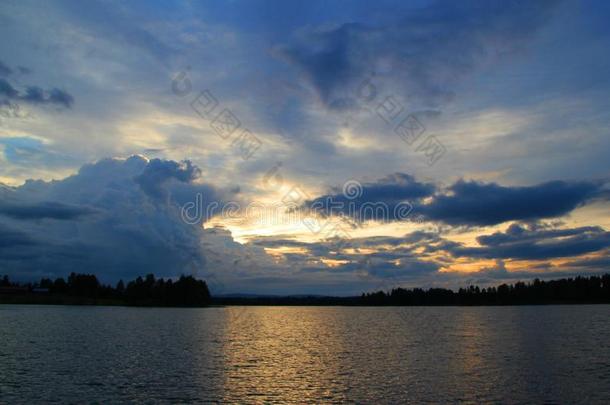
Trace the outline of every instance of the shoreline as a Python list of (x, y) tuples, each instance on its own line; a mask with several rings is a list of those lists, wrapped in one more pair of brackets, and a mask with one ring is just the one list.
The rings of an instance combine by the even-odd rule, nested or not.
[[(8, 300), (4, 297), (0, 295), (0, 306), (6, 305), (59, 306), (107, 307), (146, 308), (183, 308), (187, 309), (200, 308), (254, 307), (361, 307), (365, 308), (388, 307), (500, 307), (553, 306), (610, 305), (610, 302), (579, 301), (571, 302), (562, 301), (537, 303), (527, 302), (523, 303), (485, 304), (376, 304), (353, 302), (340, 302), (343, 297), (329, 297), (337, 300), (337, 302), (300, 302), (292, 300), (290, 302), (279, 299), (277, 302), (250, 302), (246, 301), (226, 303), (212, 303), (208, 305), (194, 305), (190, 306), (180, 305), (167, 305), (136, 303), (117, 302), (116, 300), (107, 300), (102, 299), (94, 302), (87, 300), (75, 300), (72, 302), (68, 302), (60, 300), (30, 300), (26, 299)], [(359, 297), (348, 297), (353, 299)]]

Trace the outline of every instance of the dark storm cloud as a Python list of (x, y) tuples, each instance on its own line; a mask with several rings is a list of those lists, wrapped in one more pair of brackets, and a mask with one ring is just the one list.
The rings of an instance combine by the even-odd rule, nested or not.
[(37, 86), (29, 86), (23, 95), (19, 96), (17, 99), (35, 104), (54, 104), (70, 108), (74, 101), (73, 97), (68, 93), (60, 89), (54, 88), (47, 91)]
[(4, 97), (4, 102), (8, 102), (12, 101), (19, 102), (24, 102), (34, 104), (52, 104), (69, 108), (74, 104), (74, 97), (65, 91), (57, 88), (53, 88), (47, 91), (37, 86), (28, 86), (24, 92), (20, 92), (16, 89), (5, 79), (0, 79), (0, 97)]
[(426, 254), (447, 254), (457, 258), (510, 260), (546, 260), (555, 258), (574, 257), (586, 254), (603, 252), (610, 247), (610, 233), (599, 227), (556, 228), (552, 225), (535, 223), (524, 224), (514, 223), (508, 227), (506, 231), (485, 235), (481, 235), (476, 238), (479, 246), (466, 246), (458, 242), (451, 241), (443, 238), (438, 234), (426, 232), (418, 232), (407, 235), (400, 239), (403, 244), (400, 248), (407, 248), (409, 252), (422, 251)]
[(4, 215), (15, 219), (24, 220), (49, 219), (64, 220), (73, 220), (83, 216), (94, 213), (96, 211), (86, 207), (68, 205), (55, 202), (43, 202), (32, 205), (13, 205), (4, 203), (0, 200), (0, 215)]
[(0, 250), (7, 248), (14, 248), (18, 246), (23, 246), (34, 245), (36, 242), (29, 236), (25, 233), (13, 229), (0, 224)]
[(66, 108), (70, 108), (74, 102), (74, 98), (67, 92), (60, 89), (55, 88), (50, 90), (46, 102), (65, 106)]
[[(8, 104), (12, 101), (17, 102), (23, 102), (35, 104), (52, 104), (65, 107), (70, 109), (74, 101), (73, 96), (64, 90), (57, 88), (53, 88), (46, 90), (38, 86), (31, 85), (27, 85), (23, 91), (20, 91), (16, 88), (6, 79), (0, 77), (0, 97), (5, 99), (0, 99), (0, 103)], [(0, 76), (10, 76), (14, 71), (0, 61)], [(19, 73), (24, 74), (30, 73), (30, 69), (18, 65), (17, 69)]]
[(324, 195), (305, 203), (303, 208), (310, 209), (322, 215), (347, 215), (358, 221), (375, 220), (393, 221), (405, 219), (400, 208), (404, 208), (404, 213), (408, 214), (407, 210), (411, 209), (408, 202), (419, 200), (434, 194), (435, 186), (430, 183), (421, 183), (411, 176), (403, 173), (396, 173), (374, 182), (366, 183), (347, 183), (344, 189), (335, 188), (331, 194)]
[(524, 242), (535, 242), (549, 238), (562, 238), (576, 236), (584, 232), (597, 233), (604, 231), (599, 227), (586, 227), (562, 229), (554, 229), (546, 227), (542, 227), (536, 224), (529, 224), (526, 226), (519, 224), (513, 224), (504, 232), (496, 232), (490, 235), (482, 235), (477, 238), (477, 242), (483, 246), (499, 246), (505, 244)]
[(371, 26), (358, 23), (347, 23), (331, 28), (312, 29), (292, 44), (276, 47), (275, 54), (300, 70), (327, 107), (337, 109), (349, 108), (355, 104), (352, 94), (353, 88), (373, 71), (379, 70), (381, 76), (389, 76), (391, 82), (403, 88), (407, 93), (432, 104), (451, 96), (451, 88), (456, 79), (472, 71), (481, 59), (495, 58), (496, 43), (502, 43), (504, 48), (520, 48), (548, 19), (557, 2), (552, 1), (523, 4), (515, 1), (460, 2), (438, 1), (427, 7), (405, 10), (397, 3), (394, 8), (399, 21), (381, 26)]
[(563, 216), (597, 196), (601, 190), (602, 184), (598, 182), (575, 182), (553, 181), (533, 186), (519, 187), (507, 187), (492, 183), (481, 183), (473, 181), (459, 181), (447, 189), (449, 193), (436, 195), (431, 203), (418, 207), (429, 220), (438, 221), (453, 225), (464, 225), (481, 226), (498, 224), (513, 220), (536, 220)]
[(201, 170), (189, 161), (178, 162), (158, 159), (152, 159), (141, 174), (135, 178), (135, 182), (149, 195), (156, 198), (160, 198), (165, 196), (163, 185), (167, 182), (173, 179), (184, 183), (188, 183), (196, 179), (201, 175)]
[[(199, 169), (188, 162), (148, 160), (140, 156), (133, 156), (128, 159), (104, 159), (96, 163), (84, 166), (78, 173), (65, 179), (51, 182), (29, 181), (20, 187), (7, 188), (2, 194), (0, 208), (0, 233), (2, 246), (15, 246), (15, 249), (0, 249), (0, 268), (19, 279), (46, 276), (64, 276), (73, 271), (87, 271), (95, 273), (103, 279), (115, 281), (119, 278), (128, 278), (148, 273), (171, 276), (203, 270), (207, 263), (202, 248), (203, 229), (200, 225), (206, 218), (202, 215), (210, 201), (220, 201), (224, 192), (209, 185), (205, 187), (193, 182)], [(182, 203), (176, 197), (188, 202), (201, 202), (202, 206), (193, 208), (196, 224), (186, 223), (182, 215)], [(197, 194), (205, 191), (205, 199), (197, 199)]]
[(481, 236), (477, 239), (482, 247), (458, 247), (451, 250), (452, 254), (458, 257), (472, 257), (496, 259), (543, 260), (555, 258), (577, 256), (603, 250), (610, 247), (610, 233), (599, 227), (584, 227), (569, 229), (538, 229), (534, 227), (527, 228), (513, 223), (505, 233), (498, 232), (487, 236)]
[(414, 214), (422, 215), (424, 219), (456, 226), (485, 226), (499, 224), (510, 221), (534, 221), (542, 219), (560, 217), (589, 202), (596, 198), (607, 198), (607, 192), (603, 189), (604, 183), (600, 181), (585, 181), (577, 182), (553, 181), (531, 186), (504, 186), (494, 183), (485, 183), (461, 180), (446, 188), (440, 188), (430, 183), (423, 183), (404, 173), (397, 173), (380, 180), (355, 186), (351, 189), (342, 190), (335, 188), (332, 193), (321, 196), (306, 202), (301, 208), (310, 209), (322, 215), (346, 215), (356, 220), (363, 221), (374, 220), (399, 221), (408, 219), (397, 211), (401, 204), (412, 204)]

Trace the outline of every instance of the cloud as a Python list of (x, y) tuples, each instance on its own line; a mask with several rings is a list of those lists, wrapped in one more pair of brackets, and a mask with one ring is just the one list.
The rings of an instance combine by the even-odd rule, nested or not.
[(35, 244), (34, 240), (24, 233), (10, 228), (0, 224), (0, 251), (9, 248), (13, 249), (17, 247), (31, 245)]
[[(290, 253), (281, 253), (285, 266), (292, 268), (298, 268), (301, 273), (320, 273), (352, 275), (359, 282), (375, 279), (392, 280), (397, 283), (419, 277), (432, 276), (440, 269), (441, 264), (432, 259), (429, 255), (419, 255), (414, 252), (419, 247), (414, 244), (408, 244), (410, 237), (385, 237), (357, 238), (342, 240), (338, 250), (336, 241), (303, 242), (281, 237), (260, 237), (253, 239), (250, 243), (257, 246), (274, 249), (281, 248), (298, 248)], [(338, 262), (330, 267), (324, 263), (329, 260)], [(345, 280), (353, 281), (349, 277)], [(365, 253), (360, 250), (364, 249)]]
[(65, 106), (66, 108), (70, 108), (74, 102), (73, 96), (66, 92), (60, 89), (54, 88), (49, 91), (48, 98), (43, 102)]
[(519, 224), (512, 224), (506, 231), (478, 237), (477, 240), (481, 247), (465, 247), (461, 246), (450, 250), (455, 257), (473, 257), (495, 259), (534, 260), (545, 260), (554, 258), (578, 256), (603, 250), (610, 247), (610, 233), (599, 227), (583, 227), (567, 229), (540, 229), (535, 226), (526, 227)]
[[(4, 188), (0, 196), (0, 230), (4, 246), (11, 245), (16, 249), (0, 249), (0, 268), (17, 279), (30, 279), (45, 276), (64, 276), (72, 271), (97, 273), (103, 280), (112, 281), (148, 273), (171, 276), (192, 272), (206, 272), (206, 262), (202, 240), (211, 238), (200, 225), (207, 219), (202, 214), (197, 223), (191, 225), (183, 220), (180, 199), (201, 202), (200, 213), (205, 213), (206, 204), (223, 199), (225, 192), (211, 185), (204, 185), (194, 182), (198, 169), (189, 162), (150, 160), (140, 156), (133, 156), (127, 159), (105, 159), (85, 166), (76, 174), (61, 180), (48, 182), (31, 180), (18, 187)], [(198, 193), (206, 193), (203, 199), (197, 200)]]
[[(0, 118), (6, 131), (0, 138), (1, 180), (14, 184), (27, 178), (59, 179), (93, 158), (146, 151), (168, 160), (104, 159), (82, 168), (76, 175), (56, 182), (30, 181), (0, 199), (8, 213), (0, 214), (0, 225), (20, 232), (30, 243), (3, 249), (0, 266), (19, 274), (87, 269), (111, 278), (148, 271), (173, 273), (197, 268), (210, 275), (216, 268), (236, 273), (228, 288), (258, 288), (297, 289), (303, 286), (353, 288), (361, 271), (377, 278), (399, 273), (403, 280), (446, 280), (443, 269), (466, 262), (513, 273), (518, 257), (531, 257), (535, 267), (573, 260), (573, 268), (591, 269), (594, 256), (606, 254), (604, 230), (542, 228), (519, 224), (497, 233), (480, 227), (562, 217), (602, 196), (594, 181), (544, 183), (551, 179), (590, 179), (607, 175), (607, 55), (608, 37), (599, 5), (562, 5), (556, 14), (556, 2), (396, 2), (331, 4), (316, 0), (297, 6), (271, 2), (201, 4), (131, 3), (119, 9), (103, 2), (82, 4), (61, 2), (42, 9), (26, 2), (6, 5), (8, 18), (0, 29), (7, 40), (0, 68)], [(308, 190), (330, 186), (306, 204), (323, 215), (343, 215), (358, 221), (402, 221), (395, 208), (412, 204), (412, 214), (430, 223), (383, 225), (364, 222), (354, 234), (376, 235), (414, 228), (428, 230), (398, 237), (378, 236), (341, 241), (339, 250), (330, 242), (303, 244), (300, 233), (244, 246), (235, 242), (227, 230), (202, 230), (181, 223), (180, 206), (200, 200), (204, 207), (228, 196), (212, 182), (233, 186), (239, 182), (244, 191), (236, 197), (278, 201), (293, 184)], [(369, 76), (378, 91), (376, 104), (392, 94), (405, 108), (398, 120), (413, 112), (427, 131), (447, 146), (446, 158), (429, 168), (415, 146), (406, 145), (374, 110), (359, 110), (358, 86)], [(232, 139), (221, 140), (188, 104), (203, 89), (210, 89), (223, 108), (229, 108), (265, 143), (253, 158), (243, 162), (230, 152)], [(186, 98), (171, 94), (171, 79), (185, 68), (193, 90)], [(590, 213), (608, 208), (602, 203), (574, 213), (579, 224), (602, 224)], [(279, 188), (258, 180), (276, 162), (283, 162)], [(344, 195), (341, 181), (366, 178), (359, 193)], [(448, 187), (414, 176), (424, 172), (434, 180), (446, 179)], [(562, 245), (566, 253), (590, 252), (556, 261)], [(265, 250), (276, 251), (279, 264), (270, 263)], [(204, 170), (200, 173), (193, 164), (178, 162), (187, 155)], [(453, 183), (458, 177), (485, 179), (485, 183), (468, 181)], [(429, 231), (437, 225), (450, 233), (443, 236)], [(478, 240), (460, 243), (473, 232), (481, 234)], [(68, 115), (47, 112), (73, 107)], [(274, 225), (263, 232), (288, 232)], [(255, 276), (244, 270), (259, 266)], [(22, 66), (35, 68), (28, 76)]]
[(396, 15), (401, 16), (396, 22), (379, 26), (357, 23), (346, 23), (329, 27), (317, 27), (306, 30), (292, 43), (275, 47), (274, 54), (299, 70), (307, 81), (316, 91), (324, 105), (331, 109), (342, 109), (355, 107), (354, 89), (374, 71), (376, 78), (430, 105), (438, 104), (452, 96), (452, 87), (459, 78), (469, 73), (483, 62), (496, 57), (498, 43), (509, 49), (517, 49), (523, 47), (531, 36), (548, 20), (557, 2), (541, 2), (523, 7), (521, 3), (512, 1), (490, 1), (482, 3), (473, 1), (455, 2), (437, 1), (428, 6), (406, 10), (396, 10)]
[(148, 163), (143, 172), (134, 179), (136, 183), (140, 185), (145, 192), (152, 197), (159, 198), (163, 197), (165, 189), (164, 186), (168, 181), (173, 180), (184, 183), (189, 183), (195, 180), (201, 175), (201, 171), (189, 161), (179, 162), (157, 159), (151, 159)]
[(346, 215), (357, 221), (377, 220), (382, 221), (393, 221), (404, 220), (411, 210), (410, 202), (420, 200), (433, 194), (436, 187), (430, 183), (421, 183), (412, 176), (404, 173), (396, 173), (373, 182), (361, 183), (347, 181), (342, 189), (334, 188), (331, 194), (327, 194), (305, 202), (302, 208), (309, 209), (326, 216), (331, 215)]
[(0, 96), (4, 96), (4, 102), (14, 101), (19, 102), (24, 102), (34, 104), (50, 104), (71, 108), (74, 102), (73, 96), (63, 90), (57, 88), (53, 88), (49, 90), (45, 90), (37, 86), (28, 86), (22, 94), (17, 90), (5, 79), (0, 79)]
[(37, 86), (28, 86), (26, 89), (24, 94), (13, 98), (15, 99), (35, 104), (54, 104), (70, 108), (74, 101), (73, 97), (68, 93), (62, 90), (55, 88), (53, 88), (47, 91)]
[(561, 217), (596, 198), (606, 198), (603, 181), (582, 181), (578, 182), (552, 181), (532, 186), (503, 186), (499, 184), (460, 180), (445, 189), (434, 184), (420, 182), (410, 175), (402, 173), (396, 173), (379, 180), (363, 184), (346, 182), (344, 190), (333, 188), (332, 192), (305, 202), (301, 208), (312, 210), (321, 215), (346, 215), (358, 221), (378, 220), (387, 221), (403, 221), (411, 214), (411, 210), (429, 221), (436, 221), (455, 226), (485, 226), (499, 224), (510, 221), (535, 221), (547, 218)]
[[(74, 99), (72, 95), (61, 89), (57, 88), (53, 88), (46, 90), (38, 86), (31, 85), (27, 85), (22, 93), (17, 89), (6, 79), (0, 77), (0, 97), (5, 97), (0, 102), (6, 104), (12, 101), (19, 102), (24, 102), (34, 104), (52, 104), (69, 108), (73, 105)], [(0, 61), (0, 76), (10, 76), (14, 71)], [(18, 72), (22, 74), (27, 74), (31, 72), (28, 68), (21, 66), (17, 66)]]
[[(346, 283), (364, 282), (368, 285), (376, 285), (385, 289), (407, 283), (430, 285), (434, 283), (463, 283), (471, 277), (476, 275), (478, 282), (489, 282), (500, 279), (510, 280), (537, 277), (560, 277), (579, 272), (604, 271), (610, 249), (610, 233), (599, 227), (559, 228), (555, 225), (543, 223), (515, 224), (508, 227), (506, 231), (480, 235), (475, 246), (446, 239), (437, 232), (417, 231), (398, 237), (383, 236), (345, 239), (339, 245), (330, 241), (302, 242), (284, 237), (262, 237), (254, 239), (249, 243), (272, 250), (281, 257), (284, 265), (291, 268), (299, 268), (300, 272), (343, 276)], [(474, 268), (479, 265), (480, 270), (473, 273), (463, 273), (458, 271), (440, 272), (441, 268), (450, 271), (456, 262), (472, 263)], [(528, 261), (527, 268), (508, 270), (507, 262)], [(490, 267), (483, 264), (488, 260), (495, 260), (495, 265)], [(561, 263), (551, 264), (552, 259), (563, 259)]]
[[(12, 69), (0, 60), (0, 76), (4, 76), (5, 77), (10, 75), (14, 73), (13, 69)], [(30, 74), (31, 70), (23, 66), (17, 66), (16, 69), (18, 73), (23, 75), (26, 74)]]
[(123, 46), (127, 45), (131, 49), (141, 49), (153, 57), (153, 62), (168, 65), (171, 59), (177, 53), (171, 44), (177, 40), (173, 36), (167, 41), (161, 40), (158, 30), (147, 26), (146, 22), (152, 7), (160, 7), (156, 12), (164, 13), (165, 17), (170, 19), (170, 13), (165, 9), (166, 5), (132, 5), (128, 7), (117, 8), (103, 1), (92, 1), (87, 4), (68, 2), (62, 2), (59, 6), (73, 24), (93, 37), (100, 37)]
[[(524, 260), (539, 261), (560, 258), (580, 256), (593, 253), (601, 253), (610, 247), (610, 233), (601, 227), (593, 226), (570, 228), (559, 228), (554, 225), (537, 223), (513, 223), (505, 231), (481, 235), (476, 238), (478, 246), (467, 245), (446, 239), (435, 233), (418, 232), (405, 236), (402, 240), (414, 251), (416, 250), (426, 255), (448, 254), (454, 258), (505, 260)], [(451, 264), (454, 260), (450, 260), (447, 264)]]
[(398, 283), (403, 282), (409, 279), (433, 275), (441, 268), (438, 262), (424, 260), (414, 257), (410, 257), (403, 254), (389, 260), (387, 257), (381, 257), (375, 254), (369, 254), (365, 259), (338, 266), (338, 268), (329, 271), (343, 271), (366, 272), (358, 274), (361, 277), (370, 277), (385, 280), (383, 281), (392, 280)]
[(94, 213), (95, 211), (87, 207), (68, 205), (55, 202), (43, 202), (33, 205), (13, 205), (0, 203), (0, 215), (4, 215), (13, 218), (22, 220), (37, 219), (46, 219), (69, 220), (77, 219), (80, 217)]
[(591, 181), (572, 182), (558, 181), (552, 181), (532, 186), (516, 187), (501, 186), (495, 183), (484, 183), (461, 180), (449, 187), (447, 193), (437, 194), (431, 203), (418, 207), (429, 220), (438, 221), (453, 225), (466, 225), (481, 226), (498, 224), (513, 220), (534, 220), (558, 217), (565, 215), (594, 198), (602, 191), (602, 183)]
[(586, 258), (570, 261), (569, 261), (566, 266), (573, 267), (578, 270), (595, 270), (607, 272), (610, 267), (610, 251), (606, 251), (602, 256), (593, 258)]
[(8, 99), (13, 99), (17, 98), (19, 92), (15, 89), (13, 87), (6, 79), (0, 79), (0, 96), (4, 96)]
[(12, 73), (12, 69), (11, 69), (7, 66), (1, 61), (0, 62), (0, 76), (7, 76), (11, 74)]

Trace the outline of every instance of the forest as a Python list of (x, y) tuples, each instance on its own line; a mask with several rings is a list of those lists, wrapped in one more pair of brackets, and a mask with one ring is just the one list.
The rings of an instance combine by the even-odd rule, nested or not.
[(417, 288), (413, 289), (396, 288), (388, 292), (381, 291), (363, 294), (360, 299), (364, 305), (525, 305), (548, 304), (610, 303), (610, 273), (600, 276), (579, 277), (544, 281), (537, 278), (531, 282), (517, 282), (513, 284), (502, 284), (496, 287), (481, 288), (477, 286), (470, 286), (466, 288), (461, 288), (456, 292), (448, 289), (434, 288), (426, 290)]
[(182, 276), (177, 280), (158, 278), (151, 274), (144, 278), (140, 277), (125, 284), (121, 279), (115, 287), (101, 284), (95, 275), (71, 273), (67, 279), (59, 278), (52, 280), (45, 277), (37, 283), (20, 284), (11, 282), (7, 276), (2, 277), (0, 284), (0, 303), (16, 303), (118, 305), (195, 307), (209, 305), (211, 298), (206, 282), (190, 276)]
[(528, 282), (520, 282), (489, 287), (470, 286), (456, 290), (437, 288), (424, 289), (418, 288), (411, 289), (397, 288), (389, 290), (364, 293), (360, 296), (343, 297), (329, 296), (212, 296), (205, 281), (183, 275), (176, 280), (157, 278), (152, 274), (124, 283), (122, 279), (114, 286), (101, 284), (95, 275), (71, 273), (67, 279), (59, 278), (52, 280), (45, 277), (36, 283), (21, 283), (11, 282), (8, 276), (0, 277), (0, 303), (67, 304), (196, 307), (212, 305), (338, 305), (361, 306), (440, 306), (575, 304), (589, 304), (610, 303), (610, 274), (574, 277), (547, 281), (538, 279)]

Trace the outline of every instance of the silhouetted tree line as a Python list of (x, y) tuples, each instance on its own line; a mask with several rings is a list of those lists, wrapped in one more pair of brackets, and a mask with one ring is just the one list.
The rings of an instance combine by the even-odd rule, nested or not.
[(610, 303), (610, 273), (602, 276), (581, 277), (544, 281), (537, 279), (529, 283), (519, 282), (512, 284), (503, 284), (496, 287), (481, 288), (477, 286), (471, 286), (467, 288), (461, 288), (456, 292), (448, 289), (436, 288), (425, 290), (417, 288), (409, 289), (397, 288), (387, 292), (380, 291), (361, 295), (361, 300), (366, 305), (512, 305), (535, 304)]
[[(79, 304), (114, 304), (168, 306), (204, 306), (209, 304), (242, 305), (305, 305), (400, 306), (423, 305), (508, 305), (543, 304), (610, 303), (610, 275), (571, 278), (546, 281), (536, 279), (529, 283), (502, 284), (496, 287), (481, 288), (477, 286), (462, 287), (456, 292), (450, 289), (434, 288), (426, 290), (418, 288), (412, 289), (397, 288), (387, 292), (381, 291), (365, 293), (358, 297), (300, 296), (212, 297), (205, 281), (198, 280), (191, 276), (181, 276), (177, 281), (157, 279), (151, 273), (144, 278), (140, 277), (125, 284), (121, 279), (115, 287), (101, 284), (95, 275), (71, 273), (67, 280), (60, 278), (53, 280), (44, 278), (38, 283), (19, 284), (11, 282), (7, 276), (0, 278), (0, 302)], [(6, 298), (11, 295), (29, 293), (26, 298), (19, 300)]]
[[(25, 289), (33, 294), (47, 294), (52, 297), (57, 296), (80, 298), (86, 298), (85, 303), (122, 303), (132, 305), (178, 306), (204, 306), (210, 303), (210, 294), (206, 282), (190, 276), (181, 276), (177, 281), (160, 279), (156, 279), (151, 273), (144, 278), (139, 277), (132, 281), (128, 282), (126, 287), (122, 279), (117, 283), (116, 287), (101, 284), (95, 275), (71, 273), (67, 280), (60, 278), (53, 280), (44, 277), (39, 283), (20, 284), (11, 282), (6, 275), (0, 281), (1, 293), (10, 294), (12, 289), (18, 293)], [(52, 298), (51, 302), (58, 302)]]

